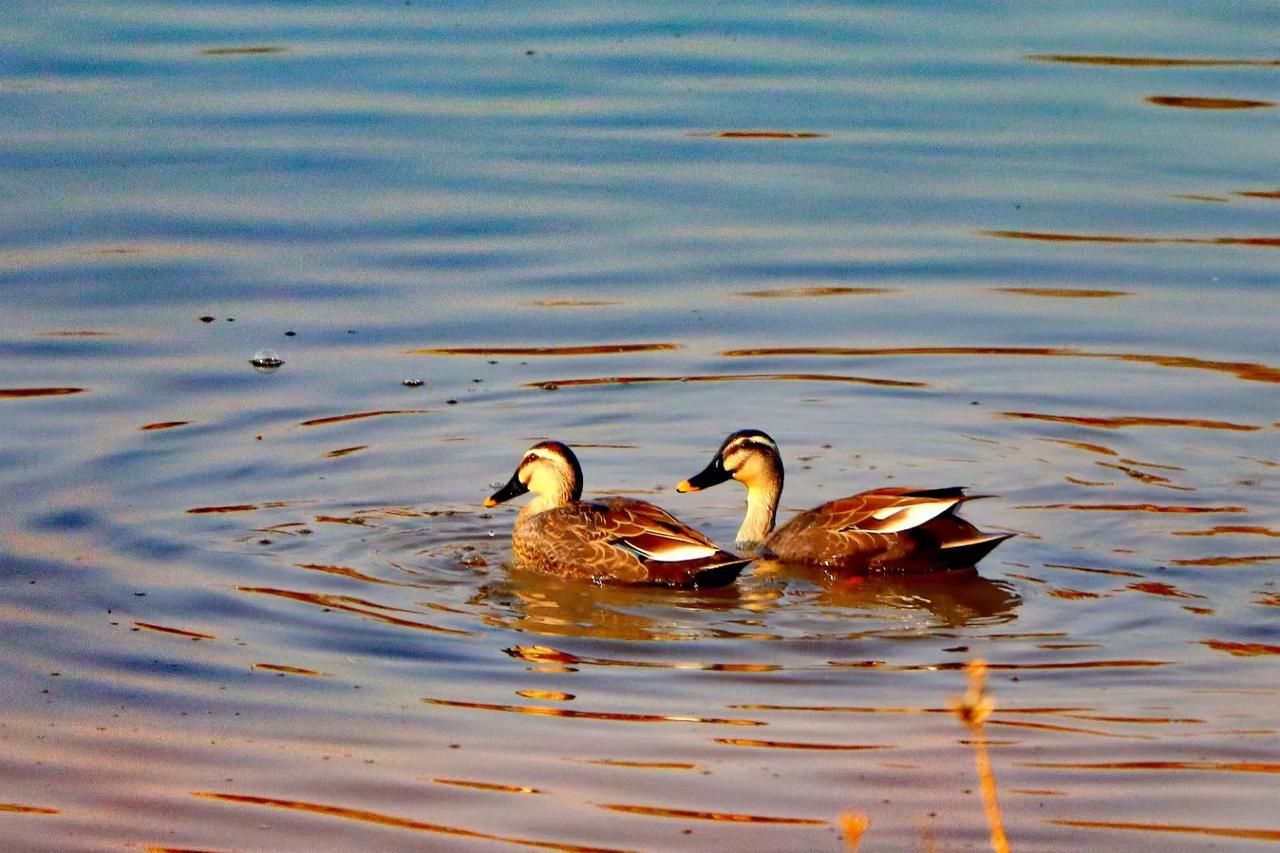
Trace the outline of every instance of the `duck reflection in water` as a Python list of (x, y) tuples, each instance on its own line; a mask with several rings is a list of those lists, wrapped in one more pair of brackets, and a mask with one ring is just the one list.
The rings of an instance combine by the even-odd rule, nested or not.
[[(790, 590), (792, 602), (801, 593), (801, 600), (816, 606), (880, 612), (921, 612), (931, 614), (934, 627), (957, 628), (972, 624), (995, 624), (1013, 620), (1022, 601), (1012, 584), (983, 578), (975, 568), (959, 569), (914, 574), (852, 573), (819, 567), (786, 563), (774, 560), (760, 560), (753, 570), (753, 578), (770, 579)], [(806, 586), (812, 590), (811, 596), (804, 596), (801, 592)]]
[(488, 608), (487, 623), (506, 628), (550, 636), (585, 637), (620, 640), (685, 640), (715, 635), (721, 622), (765, 605), (781, 593), (774, 589), (744, 589), (741, 584), (711, 589), (670, 591), (640, 586), (609, 585), (603, 586), (588, 585), (575, 580), (552, 577), (515, 565), (501, 579), (482, 585), (468, 602)]
[(504, 578), (482, 585), (468, 603), (485, 608), (487, 624), (545, 636), (578, 637), (617, 640), (663, 641), (713, 638), (767, 640), (845, 636), (850, 625), (839, 616), (873, 620), (866, 626), (873, 631), (909, 620), (933, 628), (953, 629), (972, 624), (996, 624), (1012, 620), (1022, 600), (1011, 585), (982, 577), (974, 568), (912, 575), (856, 574), (766, 560), (758, 562), (751, 574), (734, 586), (707, 590), (662, 591), (644, 587), (592, 586), (514, 567)]

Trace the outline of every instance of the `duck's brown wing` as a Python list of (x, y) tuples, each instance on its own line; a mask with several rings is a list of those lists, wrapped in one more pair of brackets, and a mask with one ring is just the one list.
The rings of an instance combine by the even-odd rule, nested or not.
[(648, 573), (637, 555), (613, 543), (611, 534), (599, 525), (603, 514), (589, 503), (575, 503), (536, 514), (518, 523), (513, 534), (513, 552), (517, 562), (526, 568), (570, 578), (625, 583), (643, 583)]
[(817, 565), (852, 568), (868, 566), (880, 555), (899, 560), (915, 547), (914, 536), (902, 534), (917, 529), (950, 510), (965, 499), (961, 489), (919, 490), (890, 487), (866, 492), (834, 500), (797, 515), (776, 531), (764, 545), (764, 552), (781, 560)]
[(711, 587), (731, 583), (751, 559), (738, 556), (720, 549), (706, 536), (675, 518), (661, 508), (644, 501), (615, 497), (601, 501), (607, 508), (600, 519), (600, 527), (610, 532), (616, 545), (634, 553), (646, 567), (649, 583), (680, 587)]
[(984, 534), (952, 512), (964, 501), (974, 499), (958, 487), (927, 489), (885, 487), (832, 501), (793, 517), (766, 542), (764, 551), (780, 559), (814, 565), (847, 568), (922, 570), (973, 564), (1009, 536), (1002, 534)]
[[(518, 562), (538, 570), (565, 576), (608, 582), (636, 584), (651, 583), (674, 586), (714, 585), (709, 582), (724, 575), (725, 564), (736, 561), (739, 571), (748, 561), (718, 549), (712, 541), (650, 503), (626, 498), (609, 498), (552, 509), (529, 518), (519, 525), (512, 543)], [(719, 568), (719, 575), (701, 574)]]
[(895, 533), (915, 528), (952, 509), (965, 499), (962, 492), (954, 495), (953, 490), (937, 490), (944, 493), (941, 497), (931, 493), (921, 494), (919, 490), (903, 493), (893, 489), (879, 489), (831, 501), (802, 514), (811, 516), (810, 525), (834, 531), (858, 531), (874, 533)]

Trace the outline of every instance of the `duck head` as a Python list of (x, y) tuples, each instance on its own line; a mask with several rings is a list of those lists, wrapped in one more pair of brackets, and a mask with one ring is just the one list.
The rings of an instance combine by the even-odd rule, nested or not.
[(509, 481), (484, 501), (484, 506), (490, 508), (531, 491), (537, 496), (521, 514), (530, 514), (581, 500), (583, 477), (580, 465), (573, 451), (566, 445), (557, 441), (539, 442), (527, 450)]
[(782, 486), (783, 470), (777, 445), (772, 438), (762, 431), (754, 429), (747, 429), (732, 433), (724, 441), (709, 464), (700, 472), (677, 485), (677, 491), (683, 493), (698, 491), (732, 479), (742, 482), (748, 489), (773, 487), (780, 491)]
[(773, 528), (778, 500), (783, 484), (783, 467), (776, 442), (764, 432), (756, 429), (747, 429), (732, 433), (724, 441), (709, 464), (700, 472), (677, 485), (677, 491), (683, 493), (698, 491), (732, 479), (742, 482), (748, 491), (747, 515), (738, 533), (736, 543), (739, 548), (753, 547), (765, 539)]

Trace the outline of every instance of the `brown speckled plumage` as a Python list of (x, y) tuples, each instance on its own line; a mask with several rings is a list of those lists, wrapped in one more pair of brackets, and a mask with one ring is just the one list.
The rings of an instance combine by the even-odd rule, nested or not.
[(956, 507), (970, 499), (960, 487), (914, 489), (890, 486), (840, 498), (802, 512), (774, 532), (773, 523), (784, 472), (775, 442), (759, 430), (745, 430), (730, 434), (706, 469), (678, 486), (679, 491), (695, 491), (734, 478), (748, 486), (748, 513), (739, 534), (738, 548), (757, 548), (760, 555), (785, 562), (854, 571), (927, 571), (971, 567), (1012, 534), (986, 534), (955, 514)]
[(547, 573), (601, 583), (639, 584), (678, 587), (709, 587), (730, 584), (751, 560), (722, 550), (706, 537), (651, 503), (618, 496), (582, 502), (580, 466), (568, 447), (558, 442), (544, 442), (528, 450), (510, 483), (485, 502), (490, 506), (531, 489), (539, 495), (522, 510), (512, 532), (513, 555), (519, 566)]
[[(835, 500), (798, 514), (777, 530), (760, 546), (760, 554), (788, 562), (851, 570), (888, 571), (917, 571), (971, 567), (1008, 536), (984, 534), (970, 523), (954, 514), (955, 506), (968, 499), (959, 488), (953, 489), (954, 496), (939, 500), (936, 496), (940, 490), (891, 489), (874, 490)], [(936, 516), (915, 526), (892, 532), (879, 532), (874, 528), (881, 523), (873, 514), (913, 506), (933, 508), (940, 503), (946, 504)]]

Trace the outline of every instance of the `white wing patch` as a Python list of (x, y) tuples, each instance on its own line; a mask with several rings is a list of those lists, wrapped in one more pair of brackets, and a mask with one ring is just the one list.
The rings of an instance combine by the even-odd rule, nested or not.
[(717, 553), (717, 549), (689, 540), (668, 537), (655, 533), (647, 533), (634, 537), (615, 540), (615, 543), (644, 558), (661, 562), (678, 562), (695, 560), (712, 556)]
[(901, 506), (892, 506), (883, 508), (872, 513), (871, 517), (883, 523), (867, 528), (882, 533), (899, 532), (917, 527), (936, 517), (950, 508), (957, 502), (953, 499), (935, 501), (928, 501)]

